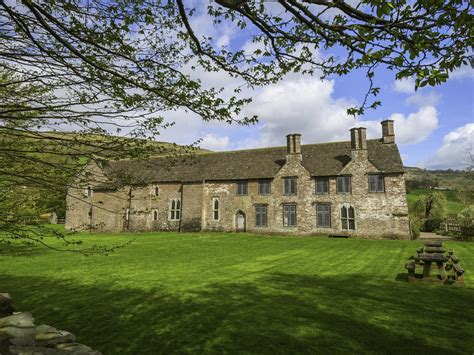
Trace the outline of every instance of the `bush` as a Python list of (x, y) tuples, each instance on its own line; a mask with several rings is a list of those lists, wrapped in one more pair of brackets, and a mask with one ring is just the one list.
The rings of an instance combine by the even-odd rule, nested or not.
[(441, 223), (442, 225), (442, 220), (436, 219), (426, 219), (421, 229), (421, 231), (426, 232), (432, 232), (437, 230), (440, 229)]
[(418, 226), (414, 223), (412, 223), (411, 227), (412, 237), (413, 239), (417, 239), (420, 235), (420, 230)]

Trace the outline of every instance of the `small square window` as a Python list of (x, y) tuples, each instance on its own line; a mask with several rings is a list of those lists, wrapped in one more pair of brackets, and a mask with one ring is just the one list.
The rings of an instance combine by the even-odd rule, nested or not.
[(237, 195), (239, 196), (243, 196), (248, 194), (248, 182), (246, 181), (241, 181), (237, 182)]
[(259, 180), (259, 195), (270, 195), (271, 187), (271, 181), (269, 180)]
[(329, 178), (316, 178), (316, 194), (329, 194)]
[(384, 192), (384, 179), (383, 175), (377, 174), (370, 174), (372, 175), (368, 175), (368, 178), (369, 192)]
[(297, 178), (295, 177), (285, 177), (284, 180), (284, 194), (287, 195), (296, 195), (297, 193)]
[(341, 177), (337, 177), (337, 193), (340, 194), (350, 194), (351, 192), (351, 177), (349, 176), (339, 176)]

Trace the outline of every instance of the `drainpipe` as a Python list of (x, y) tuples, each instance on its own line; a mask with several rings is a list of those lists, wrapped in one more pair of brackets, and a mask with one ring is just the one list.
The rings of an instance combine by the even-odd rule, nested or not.
[(128, 214), (126, 210), (127, 226), (127, 231), (129, 230), (131, 215), (131, 211), (132, 193), (132, 186), (130, 186), (128, 196)]
[(180, 233), (181, 231), (181, 227), (183, 216), (183, 209), (184, 211), (183, 204), (183, 183), (181, 183), (181, 190), (180, 207), (180, 216), (178, 228), (178, 232)]

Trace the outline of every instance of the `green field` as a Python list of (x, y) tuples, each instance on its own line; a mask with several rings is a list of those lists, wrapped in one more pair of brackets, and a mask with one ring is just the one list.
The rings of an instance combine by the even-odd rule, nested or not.
[(79, 341), (107, 354), (206, 353), (317, 353), (340, 352), (365, 353), (471, 353), (474, 349), (474, 275), (474, 243), (451, 242), (446, 245), (455, 249), (466, 272), (466, 287), (406, 283), (404, 264), (422, 242), (410, 241), (339, 239), (307, 237), (265, 237), (248, 234), (213, 234), (144, 233), (134, 234), (81, 235), (86, 244), (96, 243), (113, 244), (137, 238), (131, 245), (108, 256), (84, 256), (48, 250), (44, 248), (0, 245), (0, 292), (10, 292), (18, 310), (31, 311), (38, 324), (44, 323), (75, 333)]
[[(467, 206), (460, 201), (457, 195), (457, 192), (452, 190), (448, 191), (438, 191), (445, 195), (447, 200), (446, 208), (449, 215), (456, 215), (462, 212)], [(415, 189), (410, 191), (407, 195), (407, 199), (409, 208), (410, 211), (413, 205), (413, 204), (417, 198), (421, 195), (426, 195), (431, 193), (437, 190), (423, 189)]]

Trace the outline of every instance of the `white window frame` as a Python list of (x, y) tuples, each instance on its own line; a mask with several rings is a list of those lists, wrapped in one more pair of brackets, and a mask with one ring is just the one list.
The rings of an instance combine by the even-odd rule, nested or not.
[[(213, 199), (212, 197), (212, 220), (215, 221), (219, 221), (220, 219), (220, 203), (219, 198), (214, 197)], [(217, 209), (216, 206), (216, 201), (217, 203)], [(216, 215), (217, 213), (217, 217), (216, 219)]]
[[(347, 231), (355, 230), (357, 229), (356, 220), (356, 212), (355, 207), (349, 204), (345, 204), (341, 207), (340, 211), (341, 229)], [(353, 217), (350, 217), (350, 216), (349, 212), (352, 207), (353, 213)], [(346, 217), (343, 217), (343, 209), (345, 209), (346, 213)], [(353, 221), (353, 228), (350, 228), (350, 221)], [(346, 221), (346, 228), (344, 228), (344, 221)]]
[(169, 208), (169, 220), (172, 221), (179, 221), (181, 218), (181, 200), (178, 198), (174, 198), (176, 199), (170, 199)]

